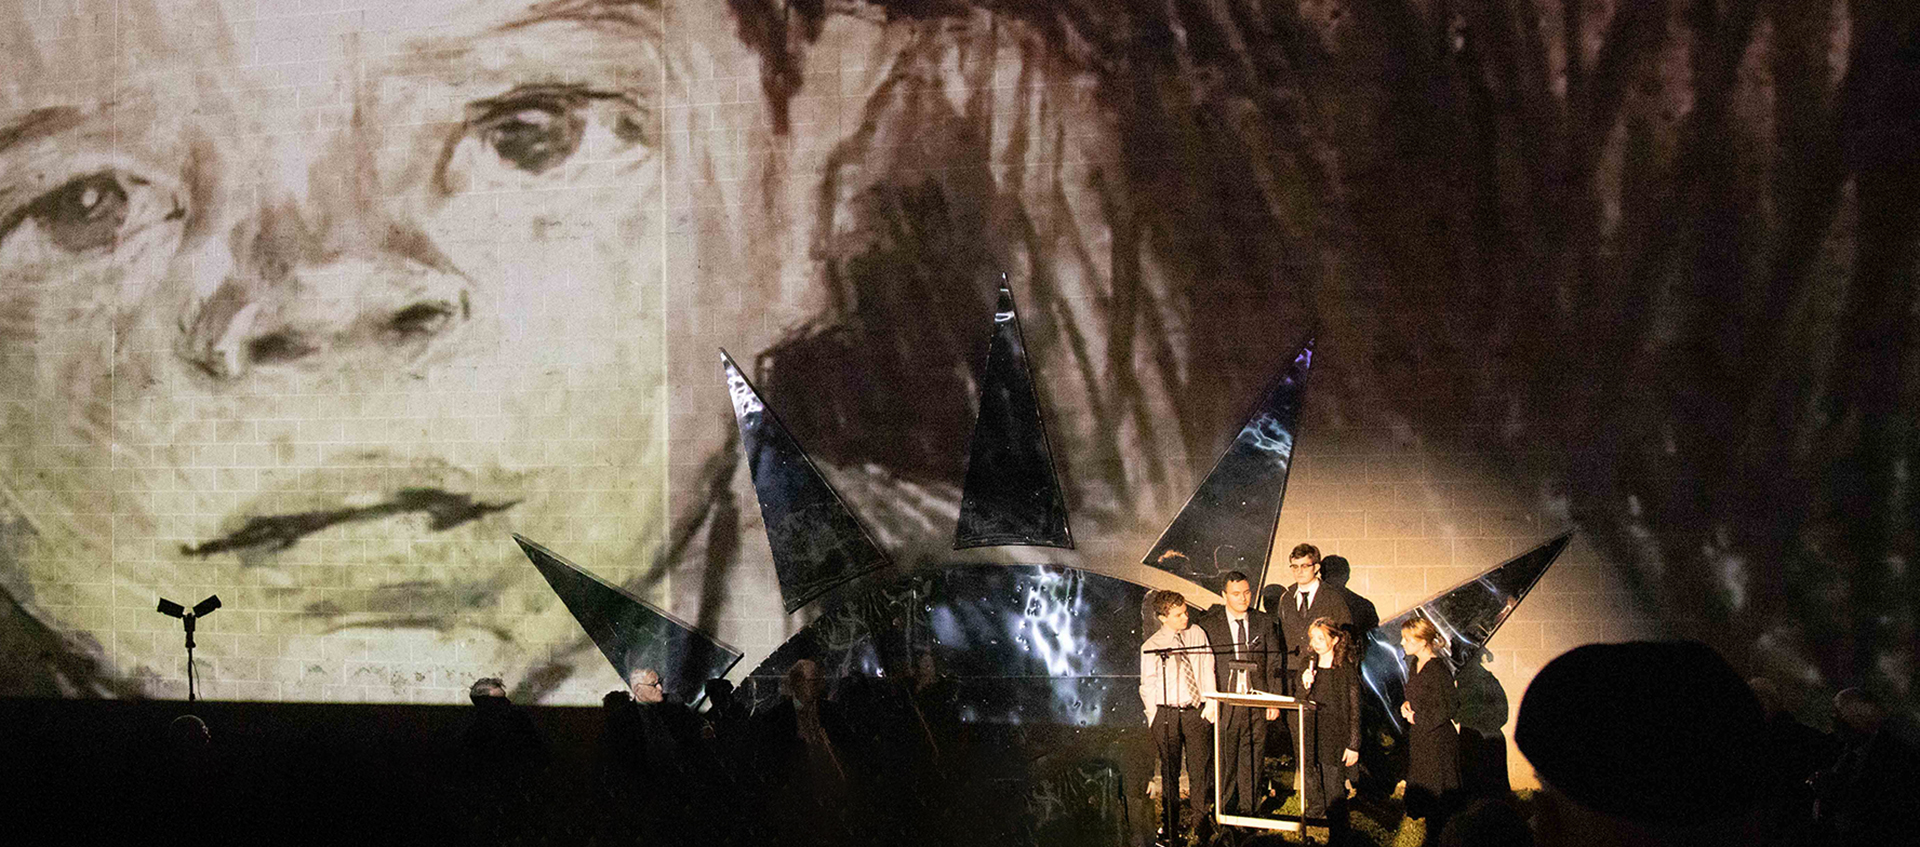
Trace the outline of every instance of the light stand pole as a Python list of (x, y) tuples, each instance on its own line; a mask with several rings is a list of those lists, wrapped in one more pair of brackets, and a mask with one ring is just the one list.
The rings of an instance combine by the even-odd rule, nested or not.
[(185, 646), (187, 653), (187, 663), (186, 674), (189, 687), (189, 702), (197, 700), (197, 683), (193, 652), (195, 648), (194, 634), (197, 619), (205, 616), (220, 608), (222, 604), (217, 595), (210, 595), (190, 610), (185, 609), (182, 605), (163, 598), (159, 599), (156, 611), (182, 620), (185, 636)]

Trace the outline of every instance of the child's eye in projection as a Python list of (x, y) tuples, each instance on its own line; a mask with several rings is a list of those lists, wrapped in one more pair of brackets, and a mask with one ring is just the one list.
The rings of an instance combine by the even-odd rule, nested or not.
[(573, 158), (596, 130), (625, 144), (640, 142), (635, 105), (624, 96), (563, 85), (524, 86), (505, 95), (469, 104), (464, 135), (478, 140), (498, 160), (524, 173), (538, 175)]
[(541, 103), (523, 105), (515, 104), (485, 116), (471, 125), (488, 147), (503, 160), (528, 173), (539, 174), (569, 158), (578, 149), (586, 123), (575, 110), (558, 108), (560, 104)]
[(63, 252), (76, 255), (112, 250), (126, 235), (154, 222), (180, 220), (187, 214), (174, 197), (165, 197), (148, 180), (112, 168), (78, 176), (37, 197), (0, 226), (0, 238), (11, 238), (23, 223), (31, 223), (46, 240)]

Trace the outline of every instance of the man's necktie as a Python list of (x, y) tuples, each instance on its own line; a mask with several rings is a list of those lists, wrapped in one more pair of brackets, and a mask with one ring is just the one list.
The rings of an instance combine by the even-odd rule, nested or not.
[(1194, 668), (1188, 654), (1180, 652), (1179, 657), (1182, 670), (1182, 675), (1186, 686), (1187, 706), (1200, 706), (1199, 689)]
[(1236, 659), (1244, 659), (1243, 646), (1247, 644), (1246, 627), (1246, 620), (1243, 618), (1234, 622), (1236, 630), (1235, 651), (1235, 655)]
[(1309, 596), (1308, 592), (1303, 591), (1297, 593), (1298, 605), (1298, 609), (1302, 614), (1306, 611), (1308, 604)]

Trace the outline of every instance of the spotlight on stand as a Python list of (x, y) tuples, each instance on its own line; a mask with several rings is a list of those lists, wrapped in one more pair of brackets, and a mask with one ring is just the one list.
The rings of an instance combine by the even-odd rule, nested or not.
[(160, 597), (155, 611), (182, 620), (185, 634), (185, 647), (187, 651), (187, 680), (189, 684), (189, 701), (197, 700), (197, 678), (193, 652), (195, 648), (194, 634), (196, 627), (196, 620), (207, 615), (220, 608), (222, 604), (217, 595), (210, 595), (189, 610), (180, 604)]

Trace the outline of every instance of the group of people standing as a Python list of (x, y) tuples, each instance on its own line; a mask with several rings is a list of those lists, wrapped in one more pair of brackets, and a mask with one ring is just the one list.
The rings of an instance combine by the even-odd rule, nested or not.
[[(1345, 837), (1348, 787), (1358, 765), (1361, 740), (1360, 660), (1365, 634), (1356, 623), (1354, 599), (1344, 587), (1322, 580), (1322, 554), (1313, 544), (1301, 543), (1288, 555), (1292, 584), (1267, 596), (1264, 609), (1254, 607), (1255, 585), (1239, 570), (1224, 573), (1222, 603), (1190, 623), (1185, 596), (1173, 591), (1157, 591), (1150, 602), (1160, 627), (1144, 641), (1141, 657), (1141, 695), (1158, 755), (1163, 802), (1158, 844), (1175, 844), (1180, 834), (1178, 788), (1183, 758), (1189, 778), (1190, 835), (1203, 843), (1211, 829), (1213, 729), (1219, 730), (1221, 810), (1230, 814), (1254, 815), (1265, 796), (1262, 764), (1268, 745), (1269, 724), (1282, 716), (1279, 708), (1221, 706), (1204, 695), (1214, 692), (1285, 694), (1311, 704), (1297, 713), (1288, 709), (1283, 749), (1301, 757), (1303, 818), (1326, 823), (1335, 842)], [(1455, 692), (1450, 665), (1441, 659), (1446, 643), (1432, 623), (1416, 615), (1402, 626), (1401, 644), (1409, 662), (1406, 698), (1398, 710), (1408, 729), (1407, 813), (1430, 819), (1429, 828), (1436, 831), (1445, 803), (1460, 786)], [(1301, 748), (1293, 751), (1294, 720), (1300, 720)]]

